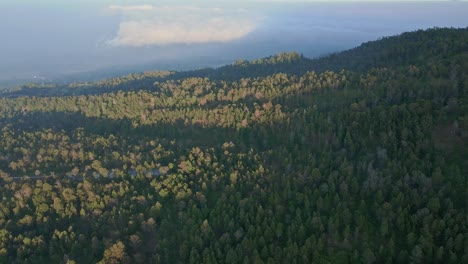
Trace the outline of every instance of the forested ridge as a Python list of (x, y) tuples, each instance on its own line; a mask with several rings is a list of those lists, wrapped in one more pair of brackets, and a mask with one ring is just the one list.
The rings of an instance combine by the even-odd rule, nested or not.
[(55, 96), (93, 94), (99, 94), (111, 92), (118, 90), (126, 91), (133, 90), (155, 90), (154, 82), (162, 82), (170, 80), (179, 80), (192, 77), (232, 82), (245, 78), (267, 77), (277, 73), (285, 73), (291, 75), (300, 76), (312, 71), (319, 73), (330, 71), (338, 72), (342, 70), (365, 73), (373, 68), (402, 67), (410, 65), (427, 65), (468, 52), (468, 29), (442, 29), (435, 28), (404, 33), (398, 36), (386, 37), (376, 41), (371, 41), (349, 50), (314, 59), (307, 58), (295, 52), (277, 54), (269, 57), (250, 61), (244, 60), (239, 60), (232, 64), (214, 69), (208, 68), (182, 72), (172, 71), (150, 71), (142, 73), (130, 74), (125, 76), (94, 82), (88, 82), (65, 84), (31, 84), (20, 86), (7, 92), (0, 93), (0, 97), (37, 96)]
[(354, 49), (316, 59), (308, 59), (297, 53), (284, 53), (253, 61), (240, 60), (225, 67), (185, 72), (149, 72), (90, 83), (23, 87), (0, 95), (0, 263), (464, 263), (468, 263), (467, 201), (468, 197), (468, 29), (436, 29), (416, 31), (363, 44)]

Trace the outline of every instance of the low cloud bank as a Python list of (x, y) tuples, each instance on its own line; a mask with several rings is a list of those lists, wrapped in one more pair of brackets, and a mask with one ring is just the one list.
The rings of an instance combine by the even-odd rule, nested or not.
[(116, 36), (108, 42), (112, 46), (130, 46), (135, 47), (155, 45), (184, 44), (219, 42), (227, 42), (242, 38), (251, 32), (256, 28), (255, 22), (249, 17), (247, 12), (240, 10), (231, 11), (218, 8), (202, 8), (190, 6), (173, 6), (159, 7), (148, 5), (143, 5), (139, 6), (109, 6), (109, 10), (121, 12), (122, 20), (119, 26)]

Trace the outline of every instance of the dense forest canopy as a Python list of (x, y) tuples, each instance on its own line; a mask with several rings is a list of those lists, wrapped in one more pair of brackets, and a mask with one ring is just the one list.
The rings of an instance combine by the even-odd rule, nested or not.
[(316, 59), (308, 59), (297, 53), (285, 53), (253, 61), (240, 60), (225, 67), (184, 72), (147, 72), (91, 83), (43, 86), (30, 85), (0, 94), (0, 263), (211, 263), (468, 263), (467, 197), (468, 193), (468, 29), (436, 29), (412, 32), (367, 43), (354, 49)]

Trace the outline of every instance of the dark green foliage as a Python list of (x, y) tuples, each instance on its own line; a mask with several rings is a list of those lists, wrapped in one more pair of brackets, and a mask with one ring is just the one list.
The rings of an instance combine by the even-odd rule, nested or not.
[[(468, 262), (466, 214), (468, 158), (468, 62), (466, 52), (466, 29), (433, 29), (409, 33), (367, 44), (353, 50), (314, 61), (338, 71), (306, 72), (306, 60), (299, 54), (283, 54), (252, 62), (240, 61), (218, 72), (228, 72), (225, 79), (217, 75), (183, 76), (178, 73), (150, 73), (101, 82), (100, 88), (86, 87), (74, 96), (60, 89), (48, 88), (67, 96), (27, 96), (0, 99), (0, 263), (180, 263), (464, 263)], [(83, 92), (106, 88), (107, 93)], [(361, 67), (358, 60), (367, 61), (377, 59)], [(274, 69), (291, 69), (282, 73), (270, 72)]]

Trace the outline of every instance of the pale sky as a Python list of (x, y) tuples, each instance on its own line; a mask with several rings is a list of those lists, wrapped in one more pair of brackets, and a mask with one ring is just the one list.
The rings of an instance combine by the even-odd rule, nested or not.
[(188, 68), (226, 64), (240, 58), (258, 58), (284, 51), (297, 51), (312, 57), (353, 47), (363, 42), (416, 29), (434, 27), (468, 27), (468, 3), (459, 1), (375, 1), (360, 2), (348, 0), (337, 1), (251, 0), (234, 1), (230, 0), (168, 1), (130, 0), (0, 0), (0, 83), (15, 79), (28, 80), (36, 76), (53, 79), (59, 76), (81, 72), (127, 67), (140, 65), (137, 69)]

